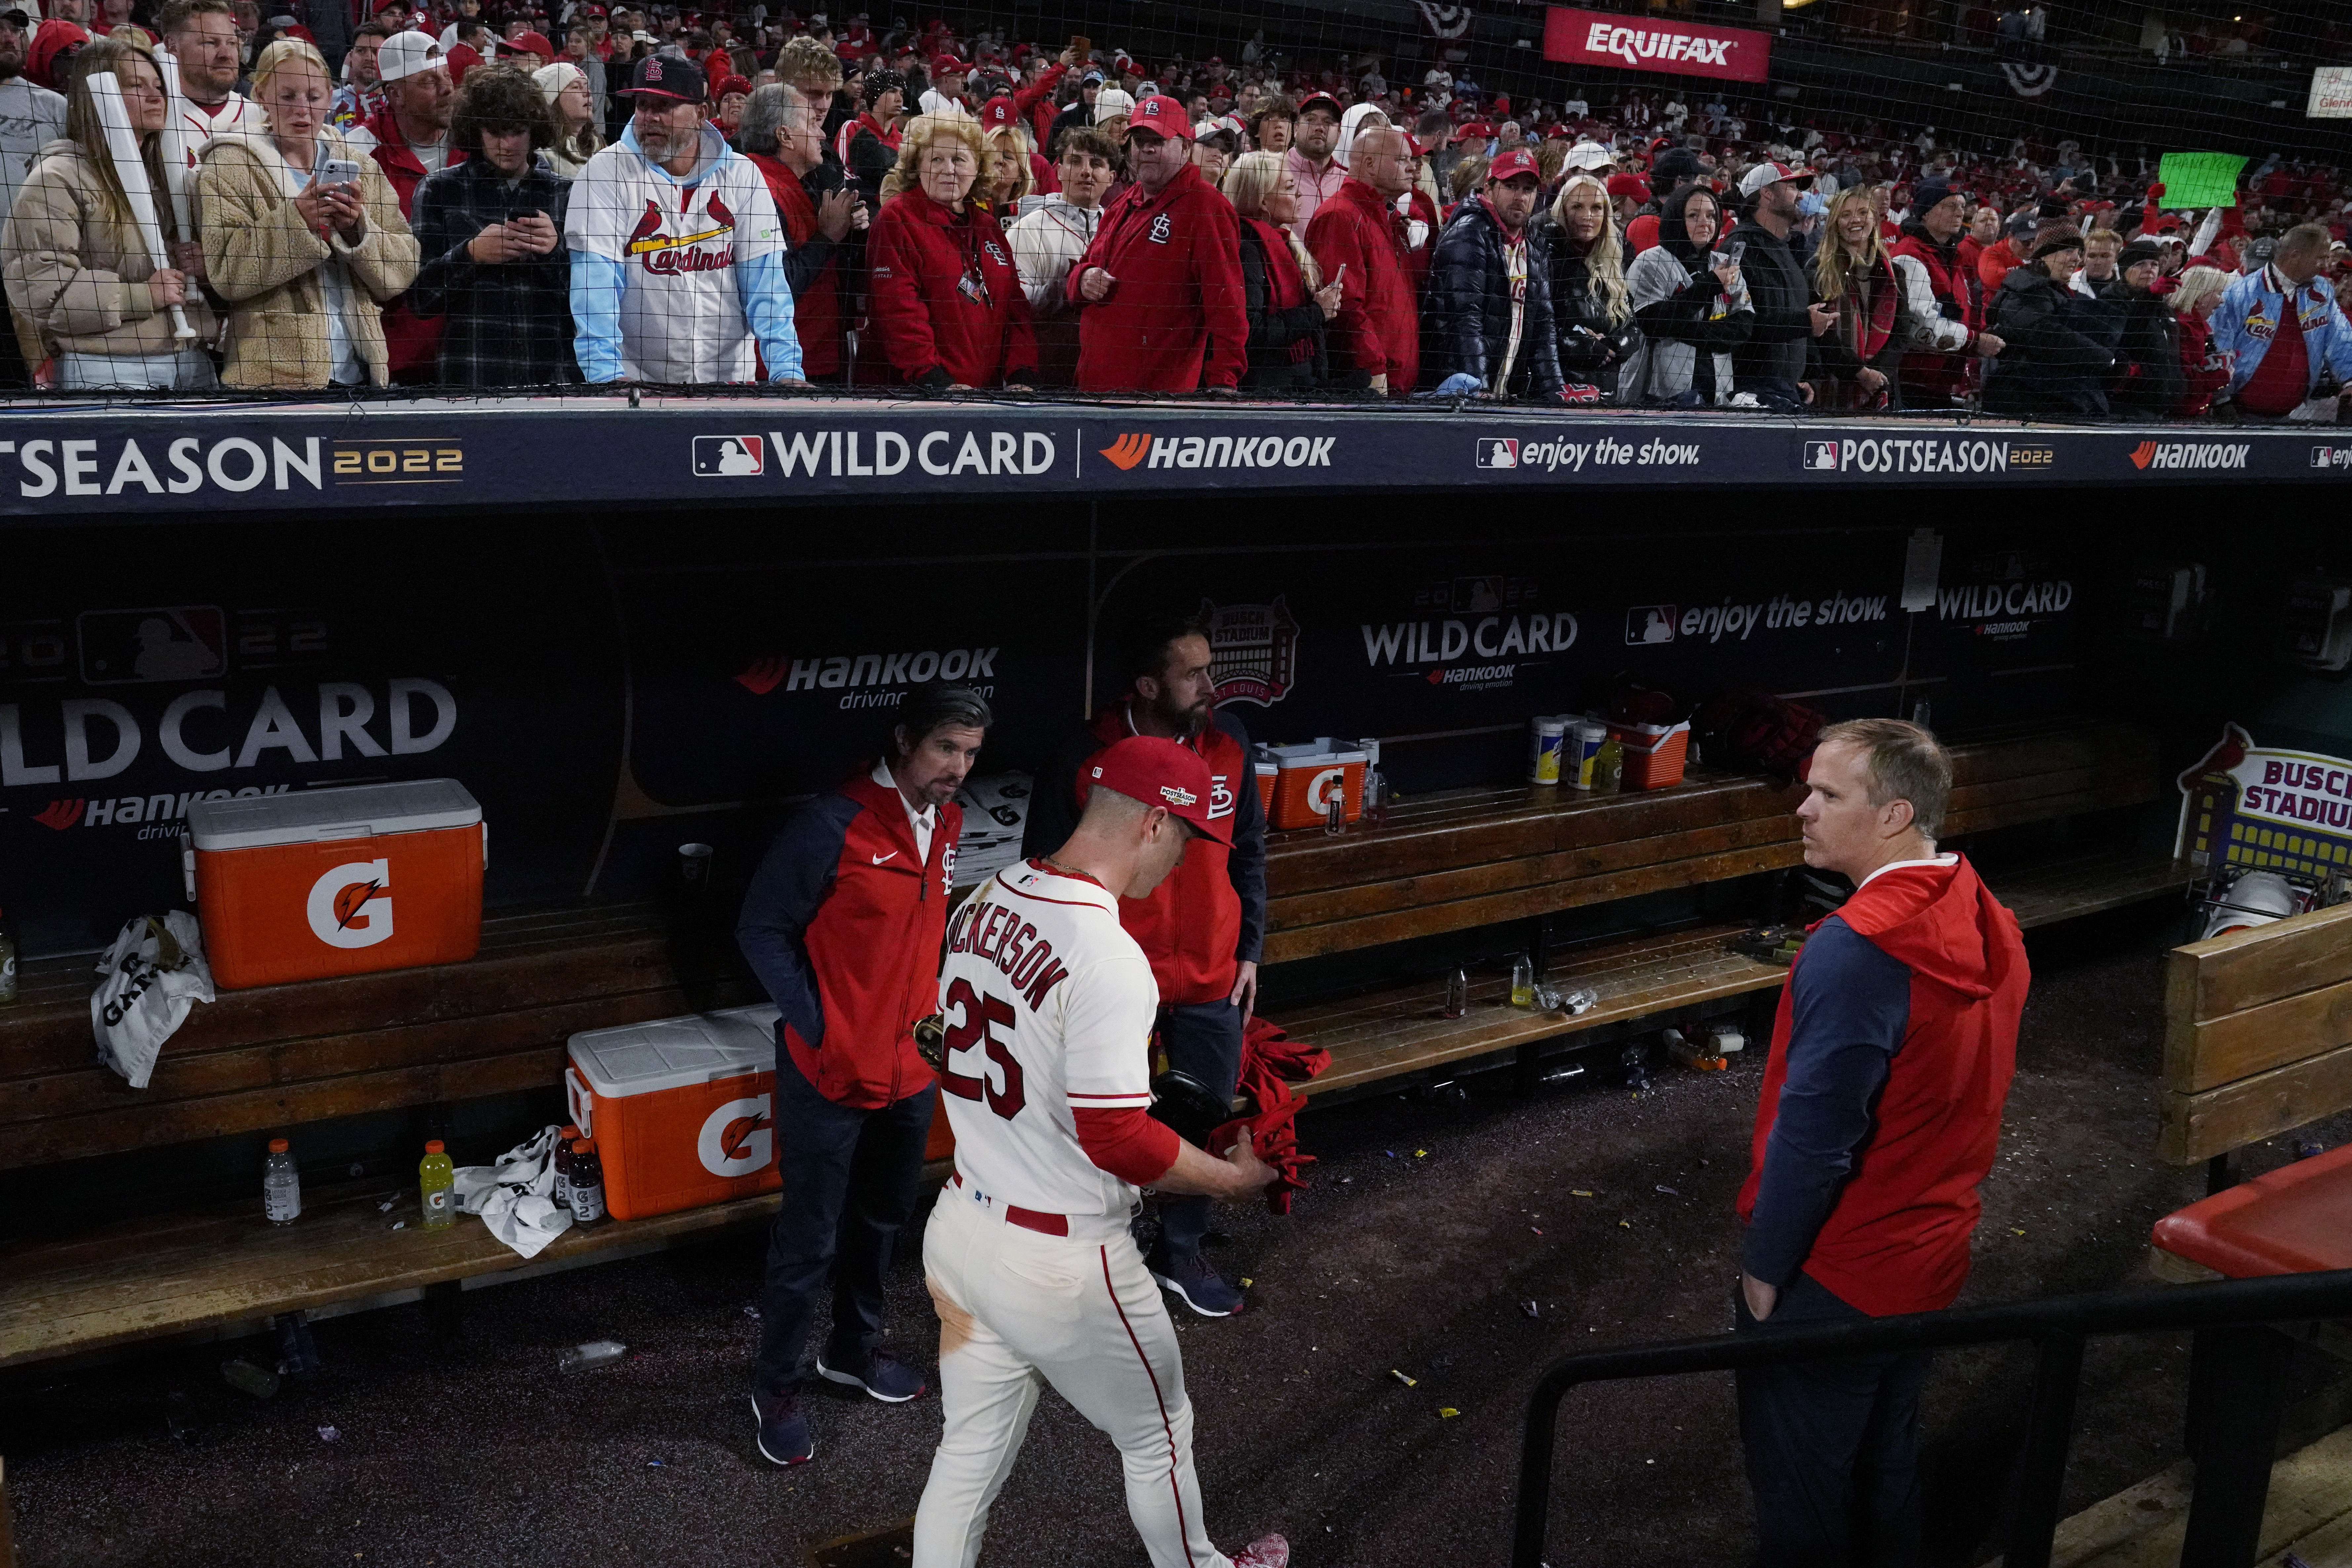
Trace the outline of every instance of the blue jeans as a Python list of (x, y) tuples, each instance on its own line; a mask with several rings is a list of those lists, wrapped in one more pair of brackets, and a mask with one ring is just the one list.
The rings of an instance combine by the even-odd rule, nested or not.
[[(1235, 1089), (1242, 1055), (1244, 1031), (1241, 1008), (1220, 1001), (1165, 1007), (1160, 1012), (1160, 1043), (1171, 1069), (1187, 1073), (1222, 1099), (1230, 1100)], [(1196, 1255), (1209, 1226), (1211, 1200), (1203, 1196), (1163, 1197), (1160, 1202), (1160, 1235), (1158, 1251), (1169, 1258)]]
[(861, 1369), (882, 1337), (885, 1302), (884, 1281), (897, 1238), (919, 1202), (923, 1157), (936, 1099), (935, 1086), (874, 1111), (843, 1106), (823, 1096), (782, 1049), (778, 1050), (774, 1102), (777, 1154), (782, 1202), (772, 1229), (761, 1310), (762, 1332), (756, 1379), (761, 1392), (784, 1392), (799, 1385), (817, 1294), (830, 1270), (834, 1279), (834, 1322), (825, 1358), (829, 1364)]

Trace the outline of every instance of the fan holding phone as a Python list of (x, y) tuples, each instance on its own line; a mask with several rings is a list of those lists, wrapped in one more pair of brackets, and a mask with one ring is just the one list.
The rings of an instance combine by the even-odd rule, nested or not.
[(252, 96), (266, 118), (268, 136), (216, 136), (201, 150), (194, 197), (212, 288), (231, 306), (224, 343), (223, 382), (233, 387), (305, 388), (388, 384), (389, 371), (380, 308), (408, 287), (417, 272), (417, 244), (381, 170), (326, 124), (332, 80), (316, 47), (290, 36), (269, 45), (254, 66)]

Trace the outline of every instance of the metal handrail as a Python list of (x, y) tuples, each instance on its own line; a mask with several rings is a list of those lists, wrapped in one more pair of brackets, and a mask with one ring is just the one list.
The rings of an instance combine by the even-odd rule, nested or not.
[[(1833, 1357), (1892, 1354), (2007, 1342), (2029, 1342), (2037, 1345), (2037, 1373), (2027, 1437), (2021, 1451), (2022, 1480), (2006, 1561), (2007, 1568), (2045, 1568), (2050, 1561), (2085, 1340), (2096, 1335), (2185, 1330), (2238, 1330), (2266, 1324), (2352, 1317), (2352, 1270), (2126, 1291), (2090, 1293), (1843, 1323), (1795, 1325), (1737, 1334), (1580, 1352), (1554, 1361), (1542, 1373), (1528, 1404), (1514, 1525), (1513, 1568), (1542, 1568), (1559, 1409), (1568, 1391), (1580, 1384), (1745, 1368)], [(2225, 1560), (2199, 1542), (2235, 1531), (2246, 1513), (2243, 1488), (2253, 1485), (2252, 1523), (2259, 1528), (2261, 1490), (2271, 1465), (2267, 1437), (2256, 1456), (2236, 1451), (2237, 1465), (2222, 1463), (2221, 1445), (2200, 1469), (2184, 1564)], [(2199, 1505), (2205, 1508), (2210, 1527), (2200, 1531)]]

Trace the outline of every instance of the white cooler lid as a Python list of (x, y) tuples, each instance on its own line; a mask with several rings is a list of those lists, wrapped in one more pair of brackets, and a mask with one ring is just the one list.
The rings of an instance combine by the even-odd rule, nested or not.
[(281, 795), (191, 802), (185, 817), (194, 849), (215, 851), (354, 838), (476, 825), (483, 820), (479, 806), (457, 779), (440, 779), (321, 789)]
[(608, 1099), (643, 1094), (773, 1069), (775, 1056), (773, 1026), (780, 1010), (771, 1003), (573, 1033), (569, 1041), (569, 1058), (596, 1095)]

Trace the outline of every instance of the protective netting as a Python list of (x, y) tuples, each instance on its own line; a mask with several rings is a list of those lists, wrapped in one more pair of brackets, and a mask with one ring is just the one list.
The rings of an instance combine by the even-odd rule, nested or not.
[(51, 0), (52, 19), (0, 13), (0, 271), (15, 329), (0, 338), (0, 384), (58, 393), (470, 391), (611, 383), (1107, 395), (1232, 391), (1255, 399), (1504, 398), (1555, 404), (2173, 418), (2332, 418), (2352, 370), (2352, 330), (2340, 308), (2352, 117), (2352, 14), (2336, 5), (2196, 11), (1817, 0), (1785, 10), (1656, 0), (1645, 10), (1391, 0), (1225, 13), (1168, 5), (800, 16), (779, 8), (492, 7), (316, 0), (267, 20), (249, 0)]

